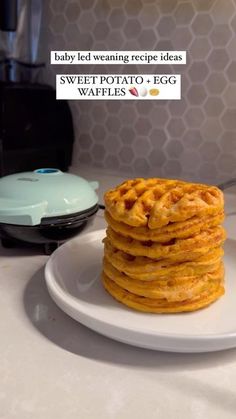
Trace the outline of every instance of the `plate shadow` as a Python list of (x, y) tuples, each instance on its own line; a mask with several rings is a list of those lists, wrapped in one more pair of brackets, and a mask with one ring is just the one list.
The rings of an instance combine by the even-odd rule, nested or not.
[(62, 349), (83, 357), (93, 360), (130, 367), (138, 367), (142, 369), (158, 370), (164, 372), (184, 371), (204, 369), (234, 363), (236, 356), (236, 349), (225, 350), (219, 352), (196, 354), (192, 354), (170, 353), (139, 348), (127, 344), (121, 343), (105, 337), (91, 330), (72, 319), (60, 309), (56, 305), (51, 298), (48, 293), (44, 277), (44, 268), (42, 268), (34, 274), (27, 284), (24, 293), (24, 308), (28, 318), (34, 327), (45, 337)]

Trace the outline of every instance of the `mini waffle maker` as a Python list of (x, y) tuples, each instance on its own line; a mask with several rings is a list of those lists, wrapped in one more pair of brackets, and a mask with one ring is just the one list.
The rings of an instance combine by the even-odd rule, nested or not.
[(72, 174), (64, 173), (57, 169), (45, 168), (30, 172), (18, 173), (0, 178), (0, 238), (4, 247), (11, 247), (25, 243), (32, 243), (43, 244), (45, 253), (49, 254), (63, 242), (78, 234), (93, 217), (96, 213), (99, 207), (98, 202), (98, 197), (95, 191), (98, 187), (98, 182), (89, 182), (82, 178)]

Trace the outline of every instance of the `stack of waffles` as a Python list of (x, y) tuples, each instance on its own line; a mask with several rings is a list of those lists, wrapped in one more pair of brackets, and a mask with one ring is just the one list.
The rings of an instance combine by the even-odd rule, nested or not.
[(105, 216), (108, 226), (104, 243), (104, 255), (102, 281), (105, 288), (116, 300), (136, 310), (154, 313), (171, 313), (197, 310), (206, 306), (218, 299), (224, 292), (224, 268), (222, 260), (223, 252), (222, 245), (225, 239), (225, 232), (221, 224), (224, 218), (224, 203), (223, 194), (217, 187), (174, 180), (153, 178), (149, 179), (138, 178), (133, 180), (128, 180), (105, 194)]

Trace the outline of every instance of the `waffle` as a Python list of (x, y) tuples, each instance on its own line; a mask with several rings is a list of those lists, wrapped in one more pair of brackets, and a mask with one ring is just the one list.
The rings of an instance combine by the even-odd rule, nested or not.
[(216, 226), (223, 222), (224, 218), (224, 212), (222, 211), (217, 214), (213, 216), (210, 215), (199, 218), (198, 216), (195, 216), (186, 221), (178, 222), (156, 229), (150, 229), (147, 227), (133, 227), (126, 224), (122, 222), (117, 221), (111, 217), (108, 211), (105, 211), (105, 218), (107, 222), (112, 228), (116, 232), (126, 237), (130, 237), (137, 240), (144, 241), (150, 240), (152, 241), (156, 241), (160, 243), (164, 243), (169, 241), (174, 238), (178, 238), (182, 239), (187, 238), (195, 234), (199, 234), (203, 230), (205, 230), (211, 227)]
[(104, 246), (104, 254), (102, 280), (105, 288), (115, 299), (129, 307), (141, 311), (153, 313), (174, 313), (197, 310), (210, 304), (224, 294), (224, 267), (222, 261), (223, 251), (221, 247), (225, 239), (225, 230), (220, 225), (224, 219), (224, 205), (223, 194), (217, 187), (175, 180), (153, 178), (149, 179), (138, 178), (133, 180), (128, 180), (105, 194), (105, 218), (108, 224)]
[(211, 281), (208, 287), (200, 292), (196, 297), (184, 300), (185, 301), (168, 301), (165, 299), (157, 299), (136, 295), (126, 290), (118, 285), (112, 280), (110, 279), (103, 273), (102, 280), (104, 286), (108, 293), (114, 297), (118, 301), (129, 307), (139, 311), (153, 313), (173, 313), (193, 311), (200, 309), (207, 306), (212, 303), (224, 294), (224, 287), (222, 277), (215, 281)]
[(198, 258), (187, 262), (177, 263), (170, 259), (165, 259), (158, 261), (146, 257), (134, 256), (128, 255), (128, 254), (113, 247), (106, 237), (104, 240), (104, 254), (106, 258), (118, 271), (123, 272), (132, 278), (146, 281), (159, 279), (174, 278), (199, 275), (214, 271), (218, 267), (224, 253), (222, 248), (220, 247), (210, 250), (209, 252)]
[(211, 249), (220, 246), (224, 241), (226, 237), (224, 227), (218, 226), (216, 227), (209, 228), (195, 236), (185, 239), (174, 239), (168, 243), (162, 244), (150, 241), (142, 242), (129, 238), (127, 238), (117, 233), (109, 226), (107, 230), (107, 236), (112, 245), (116, 248), (134, 256), (145, 256), (154, 259), (160, 259), (171, 258), (174, 260), (190, 260), (189, 257), (196, 258), (195, 256), (199, 254), (197, 257), (206, 253)]
[(115, 188), (107, 192), (104, 196), (105, 205), (107, 210), (114, 220), (136, 227), (146, 226), (150, 229), (156, 229), (174, 222), (178, 222), (187, 220), (195, 216), (201, 217), (209, 215), (216, 215), (223, 210), (223, 194), (217, 187), (191, 183), (175, 180), (170, 180), (154, 178), (150, 179), (137, 178), (133, 180), (128, 180)]
[(188, 299), (192, 299), (208, 288), (212, 281), (218, 281), (218, 279), (223, 277), (223, 266), (222, 261), (212, 273), (207, 273), (200, 276), (189, 276), (181, 277), (177, 279), (169, 278), (164, 281), (157, 280), (151, 281), (146, 281), (136, 280), (120, 272), (111, 265), (105, 258), (103, 265), (103, 271), (106, 276), (122, 288), (136, 295), (157, 299), (165, 299), (170, 302), (181, 301)]

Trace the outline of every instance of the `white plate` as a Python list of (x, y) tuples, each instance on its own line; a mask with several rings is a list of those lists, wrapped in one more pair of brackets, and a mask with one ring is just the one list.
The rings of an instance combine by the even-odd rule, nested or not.
[(215, 303), (204, 309), (191, 313), (165, 315), (140, 313), (127, 308), (113, 299), (103, 288), (100, 281), (103, 251), (102, 239), (105, 235), (105, 230), (100, 230), (80, 236), (68, 242), (55, 251), (47, 263), (45, 273), (47, 286), (50, 294), (57, 305), (71, 317), (88, 327), (104, 335), (122, 342), (149, 349), (177, 352), (201, 352), (214, 351), (236, 347), (236, 241), (232, 236), (236, 223), (236, 216), (227, 218), (228, 239), (225, 246), (226, 284), (226, 294)]

